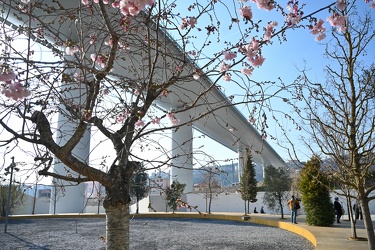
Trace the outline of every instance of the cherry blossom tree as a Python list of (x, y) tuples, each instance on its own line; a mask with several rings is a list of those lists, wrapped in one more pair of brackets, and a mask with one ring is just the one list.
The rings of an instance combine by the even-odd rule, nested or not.
[[(215, 111), (231, 106), (244, 105), (249, 111), (249, 122), (259, 130), (263, 137), (267, 139), (267, 111), (271, 108), (267, 102), (273, 98), (282, 98), (282, 91), (288, 87), (282, 83), (273, 85), (272, 91), (268, 89), (269, 82), (257, 82), (251, 79), (252, 72), (272, 58), (266, 59), (262, 52), (277, 39), (281, 42), (286, 41), (287, 33), (299, 28), (308, 28), (318, 41), (324, 38), (325, 32), (323, 21), (313, 17), (316, 13), (326, 11), (329, 23), (344, 32), (346, 18), (337, 11), (346, 8), (346, 1), (340, 0), (323, 4), (313, 13), (304, 14), (304, 4), (299, 1), (289, 1), (285, 7), (273, 0), (208, 1), (130, 0), (35, 1), (31, 0), (2, 0), (0, 74), (1, 89), (0, 106), (0, 124), (7, 136), (1, 138), (2, 146), (22, 141), (33, 145), (34, 152), (28, 153), (40, 161), (53, 157), (66, 166), (64, 174), (55, 172), (47, 167), (38, 169), (40, 174), (73, 183), (97, 181), (106, 188), (106, 197), (103, 204), (107, 217), (106, 249), (129, 249), (129, 221), (130, 187), (133, 174), (139, 170), (141, 160), (149, 170), (170, 165), (172, 159), (183, 156), (165, 152), (163, 160), (144, 159), (149, 151), (163, 151), (163, 146), (150, 135), (165, 135), (165, 131), (178, 129), (209, 116), (215, 116)], [(74, 151), (91, 129), (93, 138), (102, 137), (112, 144), (115, 159), (102, 168), (96, 165), (87, 157), (77, 155)], [(229, 101), (208, 102), (208, 97), (218, 90), (228, 97)], [(179, 104), (174, 110), (164, 108), (171, 102)], [(60, 116), (64, 124), (55, 125), (56, 114)], [(268, 21), (260, 13), (274, 14)], [(20, 39), (26, 43), (26, 50), (19, 45)], [(99, 141), (93, 148), (100, 148), (103, 141)], [(364, 1), (374, 8), (374, 2)], [(197, 113), (198, 107), (205, 107)]]

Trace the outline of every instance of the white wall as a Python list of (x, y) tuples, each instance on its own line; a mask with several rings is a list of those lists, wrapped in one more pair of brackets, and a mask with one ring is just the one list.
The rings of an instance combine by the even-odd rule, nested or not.
[[(237, 212), (244, 213), (244, 203), (239, 193), (232, 193), (228, 194), (220, 194), (212, 200), (211, 212)], [(153, 212), (153, 210), (148, 208), (150, 204), (157, 212), (166, 212), (166, 203), (163, 196), (148, 196), (140, 201), (139, 206), (139, 213)], [(183, 199), (187, 201), (191, 206), (199, 206), (197, 208), (200, 212), (204, 212), (208, 211), (208, 207), (206, 205), (206, 200), (202, 194), (187, 194)], [(32, 214), (33, 200), (33, 196), (25, 195), (23, 204), (17, 208), (14, 214), (16, 215), (27, 214)], [(35, 214), (49, 214), (50, 199), (48, 198), (36, 198)], [(274, 211), (269, 211), (267, 207), (262, 204), (264, 192), (258, 192), (257, 199), (259, 200), (255, 203), (250, 203), (250, 212), (253, 212), (254, 207), (256, 207), (259, 213), (261, 206), (264, 206), (264, 211), (269, 214), (274, 214)], [(97, 213), (97, 206), (86, 206), (84, 213)], [(345, 217), (347, 214), (347, 205), (345, 197), (338, 197), (346, 212)], [(371, 214), (375, 214), (375, 202), (374, 200), (369, 203)], [(136, 206), (135, 204), (130, 207), (130, 213), (136, 213)], [(286, 215), (290, 213), (289, 207), (285, 203), (284, 212)], [(105, 213), (104, 207), (100, 206), (99, 213)], [(334, 193), (331, 193), (332, 202), (336, 196)], [(301, 203), (302, 208), (299, 213), (303, 215), (303, 203)], [(186, 211), (186, 209), (179, 209), (180, 212)], [(352, 208), (355, 202), (354, 200), (350, 207)], [(169, 208), (167, 212), (171, 212)]]
[[(18, 207), (16, 209), (14, 213), (12, 214), (17, 215), (32, 214), (33, 205), (34, 199), (34, 197), (27, 195), (25, 195), (23, 199), (23, 203)], [(49, 214), (50, 198), (44, 197), (42, 198), (36, 198), (34, 215), (35, 214)]]

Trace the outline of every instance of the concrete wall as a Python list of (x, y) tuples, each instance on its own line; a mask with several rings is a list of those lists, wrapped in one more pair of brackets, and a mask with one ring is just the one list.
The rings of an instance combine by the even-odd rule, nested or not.
[[(211, 208), (211, 212), (244, 212), (244, 203), (239, 193), (231, 193), (227, 194), (220, 194), (212, 200)], [(166, 208), (166, 203), (163, 196), (148, 196), (140, 201), (139, 206), (139, 213), (146, 213), (155, 211), (160, 212), (171, 212), (171, 210)], [(208, 212), (208, 203), (202, 194), (188, 194), (182, 198), (187, 201), (192, 206), (198, 206), (197, 209), (201, 212)], [(24, 203), (17, 208), (14, 214), (19, 215), (32, 214), (33, 202), (33, 197), (25, 194)], [(49, 214), (50, 198), (36, 198), (35, 214)], [(261, 206), (264, 206), (264, 211), (269, 214), (275, 214), (275, 212), (270, 210), (262, 203), (264, 192), (258, 192), (257, 199), (259, 200), (255, 203), (250, 203), (250, 212), (253, 212), (254, 207), (256, 207), (259, 213)], [(86, 206), (84, 212), (85, 213), (97, 213), (98, 210), (97, 206)], [(343, 219), (347, 219), (347, 210), (348, 208), (345, 197), (339, 197), (340, 200), (346, 212)], [(375, 214), (375, 202), (374, 200), (369, 203), (371, 214)], [(130, 213), (136, 213), (136, 206), (135, 204), (130, 207)], [(285, 203), (284, 212), (287, 215), (291, 212)], [(99, 213), (105, 213), (104, 207), (100, 206)], [(301, 203), (301, 209), (298, 213), (303, 214), (303, 203)], [(177, 210), (180, 212), (187, 211), (186, 209), (182, 208)], [(331, 192), (332, 201), (334, 200), (335, 194)], [(352, 208), (355, 201), (352, 201), (350, 208)], [(153, 209), (149, 208), (150, 205)]]
[[(23, 203), (18, 207), (16, 209), (14, 213), (16, 215), (32, 214), (34, 199), (34, 197), (28, 195), (24, 195)], [(36, 198), (34, 214), (47, 214), (49, 213), (50, 199), (49, 197), (44, 197), (42, 198)]]

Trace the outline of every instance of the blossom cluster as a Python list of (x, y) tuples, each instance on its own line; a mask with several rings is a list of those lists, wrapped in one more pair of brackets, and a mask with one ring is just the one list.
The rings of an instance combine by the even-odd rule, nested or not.
[(276, 6), (276, 2), (273, 0), (250, 0), (251, 2), (256, 3), (258, 8), (261, 9), (269, 11), (275, 8)]
[(314, 26), (310, 27), (311, 31), (310, 33), (314, 35), (317, 35), (315, 39), (317, 40), (315, 41), (319, 41), (323, 40), (326, 36), (325, 31), (326, 33), (326, 28), (323, 26), (324, 22), (322, 19), (319, 19)]
[(245, 46), (246, 53), (245, 51), (245, 53), (249, 62), (255, 67), (261, 66), (265, 60), (265, 59), (262, 55), (259, 46), (259, 41), (254, 38), (252, 38), (251, 42)]
[(182, 18), (182, 24), (180, 25), (180, 29), (182, 30), (188, 28), (190, 26), (192, 28), (194, 28), (197, 23), (197, 19), (195, 17), (191, 17), (189, 18)]
[(287, 15), (286, 18), (286, 22), (289, 26), (293, 26), (299, 23), (303, 15), (303, 11), (300, 10), (298, 4), (298, 0), (292, 0), (288, 2), (286, 9), (290, 11)]
[(0, 74), (0, 82), (2, 82), (5, 84), (2, 86), (1, 93), (4, 95), (8, 98), (15, 100), (15, 101), (20, 100), (30, 95), (30, 91), (27, 90), (20, 82), (17, 78), (17, 76), (14, 71), (8, 68), (5, 68)]
[[(141, 11), (146, 8), (147, 5), (150, 6), (154, 4), (156, 0), (117, 0), (112, 3), (112, 7), (117, 8), (119, 8), (122, 14), (126, 16), (127, 15), (135, 16)], [(90, 1), (88, 0), (82, 0), (82, 4), (86, 5), (86, 6), (90, 5)], [(103, 0), (104, 5), (105, 4), (109, 4), (109, 0)], [(93, 0), (94, 3), (99, 3), (99, 0)]]

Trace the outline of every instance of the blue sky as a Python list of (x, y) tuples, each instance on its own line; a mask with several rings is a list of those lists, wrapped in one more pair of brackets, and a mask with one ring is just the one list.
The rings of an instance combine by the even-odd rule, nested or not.
[[(287, 32), (287, 41), (280, 45), (275, 40), (274, 45), (265, 47), (262, 52), (266, 60), (262, 67), (256, 69), (253, 74), (252, 79), (259, 81), (277, 81), (278, 77), (281, 77), (283, 81), (287, 83), (291, 82), (297, 77), (298, 73), (297, 68), (302, 68), (306, 66), (310, 71), (310, 76), (319, 80), (324, 81), (324, 76), (323, 69), (326, 62), (323, 57), (325, 47), (321, 44), (329, 41), (329, 37), (321, 43), (315, 41), (314, 36), (310, 34), (308, 30), (300, 29), (302, 30), (291, 30)], [(195, 149), (202, 146), (205, 152), (221, 162), (219, 163), (224, 164), (222, 160), (227, 159), (236, 159), (238, 154), (227, 149), (206, 137), (205, 139), (195, 139), (194, 144)], [(272, 20), (275, 15), (275, 11), (268, 12), (257, 9), (255, 4), (248, 2), (247, 4), (251, 5), (254, 12), (254, 17), (257, 18), (259, 14), (265, 20)], [(302, 134), (294, 129), (294, 125), (286, 121), (281, 121), (286, 129), (295, 138), (294, 142), (298, 146), (298, 136)], [(312, 1), (306, 7), (307, 14), (310, 10), (315, 10), (330, 1)], [(266, 140), (272, 145), (282, 158), (288, 161), (289, 157), (284, 150), (276, 145), (271, 139)], [(282, 139), (280, 132), (276, 128), (276, 126), (270, 123), (269, 132), (275, 135), (278, 139)], [(361, 14), (364, 10), (375, 11), (369, 9), (363, 1), (358, 1)], [(273, 104), (286, 112), (288, 107), (277, 101)], [(7, 155), (4, 159), (4, 166), (9, 166), (11, 155)], [(318, 15), (325, 20), (328, 15), (327, 10)], [(225, 88), (235, 93), (236, 89), (231, 89), (230, 83), (225, 83)], [(309, 156), (306, 152), (301, 152), (302, 159), (307, 160)], [(369, 52), (370, 58), (375, 58), (374, 50)], [(194, 137), (200, 136), (199, 132), (194, 131)], [(327, 32), (330, 28), (327, 22), (326, 23)], [(239, 107), (239, 109), (245, 113), (246, 111)], [(1, 156), (3, 156), (2, 149), (0, 149)], [(20, 158), (16, 154), (16, 161)], [(303, 151), (303, 146), (298, 148)]]
[[(255, 70), (250, 78), (256, 81), (278, 81), (279, 76), (286, 84), (293, 82), (299, 74), (299, 69), (307, 68), (309, 77), (313, 80), (325, 82), (324, 72), (325, 64), (330, 63), (324, 56), (325, 48), (325, 44), (330, 41), (330, 33), (331, 27), (327, 21), (324, 25), (327, 30), (327, 38), (320, 42), (315, 41), (315, 36), (311, 34), (308, 29), (287, 30), (287, 41), (280, 44), (275, 39), (273, 45), (264, 47), (262, 53), (266, 59), (263, 65)], [(311, 153), (304, 150), (305, 147), (299, 141), (299, 136), (307, 136), (301, 131), (297, 131), (293, 123), (282, 118), (278, 121), (281, 122), (296, 146), (301, 160), (308, 160), (311, 155)], [(252, 18), (256, 18), (261, 14), (263, 21), (274, 20), (275, 16), (274, 10), (269, 12), (258, 10), (255, 4), (249, 2), (246, 4), (251, 5), (254, 13)], [(274, 123), (269, 118), (269, 127), (268, 132), (276, 136), (285, 147), (291, 147), (284, 139), (281, 132)], [(306, 14), (316, 10), (334, 1), (310, 1), (304, 9)], [(286, 160), (290, 158), (285, 149), (281, 148), (272, 140), (268, 137), (267, 141), (272, 145), (282, 158)], [(272, 103), (274, 107), (288, 113), (293, 114), (291, 108), (275, 98)], [(358, 12), (362, 15), (367, 11), (374, 15), (374, 9), (370, 9), (363, 1), (357, 1)], [(374, 43), (373, 46), (369, 46), (367, 60), (373, 60), (375, 54)], [(331, 14), (326, 11), (324, 11), (315, 16), (324, 20)], [(229, 84), (225, 82), (226, 89), (230, 90)], [(238, 107), (246, 115), (246, 110)], [(278, 28), (282, 25), (279, 19), (279, 24)]]

